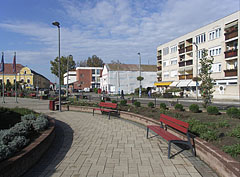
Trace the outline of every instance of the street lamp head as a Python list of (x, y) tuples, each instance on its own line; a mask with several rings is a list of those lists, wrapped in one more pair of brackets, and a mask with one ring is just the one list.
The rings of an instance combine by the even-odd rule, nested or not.
[(137, 54), (140, 55), (140, 52)]
[(60, 23), (56, 21), (52, 23), (52, 25), (57, 26), (59, 29), (60, 27)]

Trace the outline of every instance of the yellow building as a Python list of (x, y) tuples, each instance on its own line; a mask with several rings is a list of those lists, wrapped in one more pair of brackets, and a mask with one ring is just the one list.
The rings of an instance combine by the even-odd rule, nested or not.
[[(26, 88), (34, 89), (38, 87), (39, 89), (43, 88), (44, 89), (48, 89), (50, 85), (50, 81), (47, 78), (40, 74), (34, 71), (27, 67), (22, 66), (21, 64), (17, 64), (16, 66), (16, 70), (17, 74), (16, 77), (16, 81), (20, 81), (22, 85), (23, 84), (24, 84)], [(15, 80), (15, 73), (13, 73), (13, 69), (12, 64), (5, 63), (4, 66), (4, 83), (11, 82), (9, 83), (14, 84)], [(0, 74), (0, 83), (2, 83), (3, 75), (1, 71)]]

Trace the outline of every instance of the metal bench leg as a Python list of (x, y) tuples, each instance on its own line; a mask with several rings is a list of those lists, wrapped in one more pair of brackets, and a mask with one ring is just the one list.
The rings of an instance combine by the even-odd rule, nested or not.
[(170, 155), (171, 147), (171, 141), (169, 141), (168, 152), (168, 159), (170, 159)]
[(110, 113), (112, 112), (109, 112), (109, 121), (110, 119)]
[(93, 110), (93, 117), (94, 115), (94, 108)]
[(149, 132), (149, 127), (147, 127), (147, 138), (148, 140)]

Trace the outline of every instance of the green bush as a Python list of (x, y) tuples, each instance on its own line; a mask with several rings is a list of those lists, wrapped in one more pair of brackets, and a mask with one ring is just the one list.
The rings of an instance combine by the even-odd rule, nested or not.
[(183, 105), (181, 104), (176, 104), (175, 106), (175, 110), (181, 111), (185, 110), (183, 108)]
[(226, 114), (227, 112), (227, 115), (231, 118), (240, 118), (240, 110), (235, 107), (230, 107), (232, 108), (228, 108)]
[(232, 130), (230, 133), (227, 134), (230, 136), (240, 138), (240, 125), (238, 126), (233, 129)]
[(219, 109), (217, 107), (213, 106), (208, 106), (207, 109), (207, 113), (210, 115), (218, 115), (219, 113)]
[(120, 103), (121, 106), (126, 106), (127, 104), (127, 100), (121, 100)]
[(134, 104), (136, 107), (140, 107), (141, 105), (141, 103), (137, 101), (135, 101)]
[(100, 102), (105, 102), (105, 100), (101, 100)]
[(160, 109), (165, 110), (167, 109), (167, 107), (165, 103), (160, 103)]
[(46, 129), (48, 125), (48, 122), (47, 117), (46, 119), (44, 115), (40, 115), (40, 117), (39, 115), (33, 123), (33, 127), (36, 132), (39, 132)]
[(154, 103), (153, 102), (149, 102), (148, 105), (149, 108), (154, 108)]
[(240, 155), (240, 143), (232, 145), (228, 146), (224, 146), (223, 149), (223, 151), (229, 154), (233, 157), (238, 157), (236, 156)]
[(222, 120), (224, 121), (220, 120), (222, 121), (218, 122), (218, 127), (223, 128), (231, 126), (230, 125), (227, 120)]
[(199, 106), (197, 104), (193, 104), (189, 106), (189, 110), (194, 113), (198, 113), (199, 111)]
[(117, 101), (116, 100), (112, 100), (112, 103), (117, 103)]
[(200, 138), (201, 138), (207, 141), (213, 141), (218, 139), (218, 131), (214, 130), (207, 130), (207, 131), (202, 133), (200, 136)]

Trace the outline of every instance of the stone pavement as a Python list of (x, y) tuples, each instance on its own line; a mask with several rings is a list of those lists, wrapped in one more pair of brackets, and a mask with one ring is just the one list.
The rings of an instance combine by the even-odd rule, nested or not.
[[(48, 151), (34, 167), (28, 172), (24, 176), (28, 177), (37, 176), (86, 177), (120, 177), (124, 176), (129, 177), (147, 177), (151, 176), (162, 177), (180, 177), (217, 176), (206, 164), (197, 158), (191, 156), (191, 153), (186, 152), (177, 154), (171, 159), (167, 159), (167, 143), (161, 139), (157, 137), (146, 139), (146, 130), (139, 125), (118, 118), (114, 118), (108, 120), (107, 116), (97, 114), (94, 116), (88, 113), (66, 111), (64, 112), (52, 112), (47, 110), (48, 106), (46, 101), (31, 101), (29, 105), (27, 100), (22, 100), (21, 106), (26, 107), (33, 108), (41, 112), (45, 112), (56, 119), (56, 137), (52, 145)], [(14, 107), (14, 102), (3, 104), (8, 107)], [(177, 148), (172, 148), (172, 154), (178, 153), (179, 149)]]

